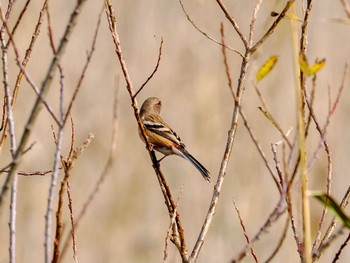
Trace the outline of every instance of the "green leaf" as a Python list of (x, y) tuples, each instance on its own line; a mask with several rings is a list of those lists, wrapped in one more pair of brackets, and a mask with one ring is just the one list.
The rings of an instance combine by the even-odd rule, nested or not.
[(349, 216), (346, 215), (344, 211), (340, 206), (335, 200), (334, 198), (329, 195), (326, 194), (321, 192), (313, 192), (310, 194), (314, 197), (327, 207), (346, 227), (350, 229), (350, 220)]

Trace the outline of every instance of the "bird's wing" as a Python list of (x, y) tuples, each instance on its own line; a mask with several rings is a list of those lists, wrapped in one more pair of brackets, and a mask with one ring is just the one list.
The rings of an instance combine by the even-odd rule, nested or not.
[(164, 122), (160, 116), (152, 115), (150, 115), (146, 117), (143, 117), (143, 123), (146, 129), (159, 135), (167, 139), (184, 148), (185, 148), (185, 146), (181, 140), (181, 138)]

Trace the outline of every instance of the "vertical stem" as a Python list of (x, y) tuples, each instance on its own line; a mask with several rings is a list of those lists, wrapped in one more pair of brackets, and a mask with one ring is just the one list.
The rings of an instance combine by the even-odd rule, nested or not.
[[(303, 239), (304, 247), (304, 255), (302, 255), (302, 261), (306, 263), (311, 263), (311, 235), (310, 218), (309, 201), (307, 193), (308, 187), (307, 166), (305, 140), (305, 128), (304, 117), (305, 113), (304, 106), (304, 93), (300, 81), (300, 73), (298, 45), (298, 33), (296, 21), (295, 19), (291, 19), (292, 40), (293, 46), (293, 51), (294, 69), (296, 90), (297, 104), (297, 112), (298, 134), (298, 139), (300, 155), (301, 188), (302, 208)], [(291, 10), (294, 14), (294, 3)]]
[[(10, 138), (11, 155), (13, 160), (15, 159), (17, 148), (15, 133), (15, 129), (13, 116), (12, 109), (12, 98), (9, 86), (8, 67), (8, 60), (6, 43), (4, 37), (4, 26), (0, 30), (0, 37), (2, 53), (3, 75), (3, 82), (5, 91), (6, 105), (6, 111), (8, 127)], [(13, 176), (13, 181), (11, 187), (10, 208), (9, 229), (10, 235), (9, 239), (10, 243), (9, 248), (9, 263), (15, 263), (16, 259), (16, 227), (17, 193), (18, 176), (15, 172)]]
[(45, 239), (44, 243), (45, 251), (45, 263), (47, 263), (51, 262), (51, 243), (52, 221), (52, 217), (53, 205), (54, 193), (57, 182), (58, 175), (60, 162), (61, 149), (62, 145), (63, 131), (62, 127), (59, 127), (57, 138), (57, 142), (54, 160), (53, 171), (51, 178), (49, 193), (48, 204), (45, 219)]
[(228, 136), (227, 142), (222, 160), (218, 178), (215, 186), (211, 202), (207, 214), (206, 218), (191, 254), (188, 262), (193, 263), (197, 261), (198, 256), (203, 244), (214, 216), (219, 198), (224, 179), (226, 172), (226, 170), (232, 150), (235, 136), (236, 134), (238, 122), (239, 112), (239, 107), (244, 89), (245, 79), (248, 66), (248, 62), (250, 58), (250, 53), (247, 49), (241, 64), (241, 70), (237, 88), (237, 100), (233, 110), (232, 117), (231, 125)]
[(13, 183), (11, 187), (10, 206), (10, 221), (9, 225), (10, 231), (10, 245), (9, 249), (10, 257), (10, 263), (15, 263), (16, 261), (16, 226), (17, 198), (17, 191), (18, 179), (18, 175), (19, 174), (15, 173)]

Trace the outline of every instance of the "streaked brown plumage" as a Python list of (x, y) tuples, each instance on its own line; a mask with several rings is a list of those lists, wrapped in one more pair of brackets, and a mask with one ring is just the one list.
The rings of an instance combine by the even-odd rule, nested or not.
[[(158, 151), (164, 154), (165, 156), (174, 154), (179, 156), (191, 162), (200, 172), (204, 178), (206, 180), (210, 182), (210, 175), (209, 171), (186, 150), (184, 145), (180, 138), (160, 116), (161, 106), (161, 101), (155, 97), (151, 97), (146, 99), (141, 108), (140, 113), (149, 141), (153, 145), (153, 149)], [(142, 136), (139, 137), (143, 140)]]

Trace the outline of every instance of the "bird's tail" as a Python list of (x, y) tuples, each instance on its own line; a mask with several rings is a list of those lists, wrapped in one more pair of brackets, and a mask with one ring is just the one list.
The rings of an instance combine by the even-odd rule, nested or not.
[(209, 182), (210, 182), (210, 172), (197, 160), (189, 153), (184, 149), (177, 149), (176, 147), (176, 150), (178, 154), (179, 155), (185, 159), (189, 161), (196, 167), (198, 171), (202, 174), (203, 178)]

